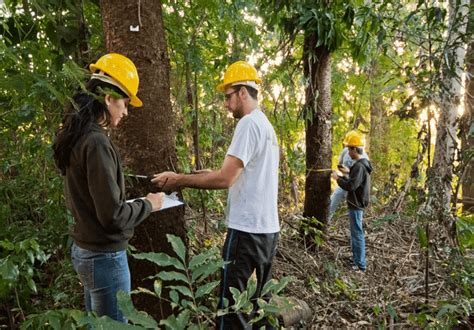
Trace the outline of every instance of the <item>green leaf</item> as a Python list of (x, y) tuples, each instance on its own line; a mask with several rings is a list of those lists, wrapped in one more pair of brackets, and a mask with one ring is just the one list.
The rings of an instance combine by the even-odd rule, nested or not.
[(134, 307), (130, 295), (120, 290), (117, 294), (118, 305), (124, 316), (126, 318), (131, 321), (136, 325), (140, 325), (147, 328), (156, 328), (158, 325), (156, 321), (150, 316), (146, 313), (142, 311), (137, 311)]
[(193, 298), (193, 295), (189, 288), (184, 286), (177, 286), (169, 285), (171, 286), (167, 286), (167, 288), (173, 289), (188, 297)]
[(171, 271), (172, 272), (164, 271), (163, 271), (158, 274), (158, 277), (164, 281), (182, 281), (188, 284), (190, 284), (186, 276), (182, 273)]
[(190, 311), (188, 310), (184, 310), (176, 317), (173, 315), (169, 316), (166, 320), (161, 320), (159, 324), (167, 327), (167, 329), (185, 329), (188, 323), (188, 322), (190, 315)]
[(281, 308), (277, 305), (272, 303), (268, 303), (268, 302), (261, 298), (258, 298), (257, 301), (258, 306), (265, 311), (266, 314), (270, 313), (273, 314), (280, 312)]
[(181, 312), (176, 319), (177, 323), (179, 329), (184, 329), (186, 326), (188, 322), (190, 316), (190, 312), (189, 310), (185, 310)]
[(33, 292), (36, 294), (37, 292), (37, 288), (35, 283), (33, 279), (31, 278), (27, 278), (27, 282), (28, 286), (31, 290)]
[(445, 315), (447, 314), (451, 314), (457, 310), (457, 307), (458, 306), (447, 303), (445, 305), (444, 303), (438, 312), (436, 318), (439, 319)]
[(18, 265), (16, 265), (11, 261), (7, 258), (3, 259), (0, 260), (0, 278), (11, 281), (16, 281), (18, 278), (19, 274), (19, 270)]
[(154, 283), (154, 290), (157, 297), (159, 298), (161, 297), (162, 289), (162, 282), (159, 280), (155, 280)]
[(248, 292), (244, 290), (241, 294), (238, 289), (234, 288), (231, 287), (230, 290), (232, 293), (234, 300), (234, 306), (231, 307), (236, 311), (238, 311), (243, 310), (249, 300)]
[(180, 237), (174, 235), (168, 234), (166, 235), (168, 240), (171, 244), (174, 250), (183, 263), (185, 262), (186, 250), (185, 246), (183, 242)]
[(396, 311), (392, 305), (390, 303), (387, 307), (387, 311), (390, 316), (395, 320), (398, 320), (397, 312)]
[(150, 261), (160, 266), (164, 267), (168, 266), (172, 266), (180, 270), (185, 270), (185, 268), (184, 264), (177, 259), (170, 256), (164, 253), (160, 253), (150, 252), (149, 253), (145, 253), (131, 254), (137, 259)]
[(285, 276), (280, 279), (280, 281), (277, 281), (273, 279), (269, 281), (265, 284), (261, 294), (262, 296), (266, 294), (271, 291), (272, 293), (277, 294), (291, 281), (293, 280), (293, 277), (289, 276)]
[(239, 290), (233, 287), (230, 287), (229, 290), (231, 293), (233, 297), (234, 302), (235, 302), (239, 299), (238, 298), (240, 295), (241, 294)]
[(140, 287), (137, 288), (137, 289), (132, 292), (132, 294), (138, 293), (142, 293), (150, 295), (155, 296), (155, 293), (150, 290), (146, 288)]
[(205, 262), (209, 259), (213, 257), (215, 253), (215, 251), (211, 250), (209, 250), (205, 252), (193, 257), (191, 260), (189, 264), (189, 268), (192, 270), (193, 270), (198, 266), (199, 266)]
[(246, 290), (248, 293), (248, 297), (253, 297), (256, 291), (256, 286), (257, 288), (256, 281), (251, 277), (250, 277), (247, 282), (247, 285)]
[(177, 292), (178, 291), (172, 290), (171, 290), (169, 294), (171, 301), (175, 303), (175, 304), (179, 304), (179, 296)]
[(216, 287), (219, 285), (220, 281), (214, 281), (205, 284), (199, 287), (196, 291), (195, 298), (197, 299), (203, 296), (210, 294), (214, 289)]
[(224, 263), (221, 258), (221, 260), (217, 261), (213, 261), (202, 265), (197, 267), (193, 272), (191, 276), (193, 282), (199, 282), (207, 278), (210, 274), (214, 274), (215, 273), (223, 267)]
[(416, 228), (418, 239), (419, 239), (420, 247), (424, 249), (428, 248), (428, 238), (427, 238), (425, 229), (422, 226), (418, 225), (417, 224)]

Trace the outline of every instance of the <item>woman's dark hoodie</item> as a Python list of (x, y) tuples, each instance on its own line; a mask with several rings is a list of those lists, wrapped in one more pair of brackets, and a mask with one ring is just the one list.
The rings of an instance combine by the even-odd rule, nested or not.
[(337, 182), (340, 187), (348, 192), (347, 199), (347, 204), (350, 209), (363, 210), (369, 204), (370, 186), (370, 175), (372, 171), (372, 167), (370, 161), (364, 158), (361, 158), (354, 163), (349, 172), (349, 177), (342, 177), (338, 178)]

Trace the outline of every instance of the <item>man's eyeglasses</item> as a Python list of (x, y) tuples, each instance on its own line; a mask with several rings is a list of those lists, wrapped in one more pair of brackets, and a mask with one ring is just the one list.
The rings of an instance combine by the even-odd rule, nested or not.
[(231, 99), (232, 95), (240, 91), (238, 90), (236, 90), (232, 92), (227, 94), (224, 94), (225, 101), (229, 101)]

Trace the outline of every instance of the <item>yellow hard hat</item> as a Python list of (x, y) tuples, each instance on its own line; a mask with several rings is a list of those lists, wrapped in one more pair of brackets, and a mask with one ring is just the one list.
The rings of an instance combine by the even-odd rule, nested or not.
[(363, 136), (359, 133), (356, 131), (354, 130), (347, 133), (344, 139), (343, 144), (348, 147), (364, 147)]
[(347, 146), (348, 139), (355, 134), (356, 134), (358, 133), (354, 130), (349, 131), (344, 137), (343, 144), (345, 146)]
[(223, 92), (229, 85), (233, 85), (237, 83), (241, 83), (243, 85), (247, 85), (253, 87), (257, 89), (258, 88), (257, 84), (261, 84), (262, 82), (258, 76), (257, 71), (254, 67), (247, 62), (243, 61), (237, 61), (230, 65), (227, 69), (224, 74), (224, 79), (222, 83), (217, 86), (217, 91)]
[[(140, 107), (144, 104), (137, 96), (139, 81), (138, 73), (135, 65), (130, 59), (120, 54), (115, 53), (111, 53), (103, 56), (95, 63), (89, 66), (91, 72), (96, 74), (96, 76), (105, 76), (104, 73), (113, 78), (117, 84), (119, 88), (123, 90), (130, 98), (130, 104), (135, 107)], [(98, 75), (96, 71), (100, 71)]]

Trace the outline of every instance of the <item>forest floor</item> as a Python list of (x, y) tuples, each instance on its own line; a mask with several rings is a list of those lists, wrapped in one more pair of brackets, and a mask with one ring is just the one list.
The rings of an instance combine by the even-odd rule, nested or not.
[(421, 312), (426, 304), (425, 294), (428, 289), (428, 305), (446, 299), (453, 299), (455, 293), (450, 290), (449, 272), (441, 262), (430, 256), (429, 267), (428, 287), (425, 286), (425, 275), (426, 255), (419, 247), (415, 219), (398, 216), (390, 216), (382, 218), (371, 215), (369, 210), (364, 217), (366, 240), (367, 269), (365, 273), (352, 270), (348, 217), (342, 213), (334, 218), (325, 235), (324, 241), (320, 247), (307, 249), (298, 230), (298, 217), (292, 215), (282, 216), (282, 231), (277, 256), (274, 262), (274, 278), (291, 275), (296, 279), (286, 287), (284, 294), (304, 300), (313, 311), (312, 319), (305, 325), (309, 328), (399, 328), (416, 327), (416, 323), (409, 319), (409, 315)]

